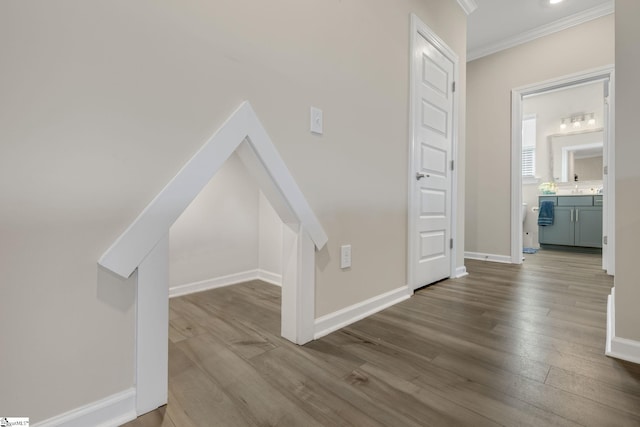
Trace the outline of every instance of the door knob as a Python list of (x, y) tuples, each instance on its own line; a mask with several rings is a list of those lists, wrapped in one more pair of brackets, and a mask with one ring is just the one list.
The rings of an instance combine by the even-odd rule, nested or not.
[(419, 180), (423, 178), (427, 178), (431, 176), (429, 174), (419, 173), (420, 172), (416, 173), (416, 180)]

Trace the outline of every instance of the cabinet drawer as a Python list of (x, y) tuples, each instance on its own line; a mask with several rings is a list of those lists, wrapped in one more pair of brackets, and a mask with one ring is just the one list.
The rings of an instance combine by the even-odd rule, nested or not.
[(557, 201), (558, 206), (593, 206), (593, 196), (568, 196), (564, 197), (560, 196)]
[(541, 205), (543, 201), (549, 201), (553, 202), (554, 206), (557, 205), (557, 201), (558, 197), (554, 196), (539, 196), (539, 205)]

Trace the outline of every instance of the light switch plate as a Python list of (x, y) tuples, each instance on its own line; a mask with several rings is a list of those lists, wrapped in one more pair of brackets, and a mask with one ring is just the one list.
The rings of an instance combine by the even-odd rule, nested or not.
[(341, 269), (350, 268), (351, 266), (351, 245), (342, 245), (341, 248)]
[(317, 134), (323, 134), (323, 112), (320, 108), (312, 107), (310, 109), (310, 132)]

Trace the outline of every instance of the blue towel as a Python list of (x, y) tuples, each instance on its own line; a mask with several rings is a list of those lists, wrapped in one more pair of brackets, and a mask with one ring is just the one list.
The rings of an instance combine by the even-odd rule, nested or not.
[(546, 226), (553, 225), (554, 219), (554, 203), (551, 201), (541, 201), (538, 217), (538, 226)]

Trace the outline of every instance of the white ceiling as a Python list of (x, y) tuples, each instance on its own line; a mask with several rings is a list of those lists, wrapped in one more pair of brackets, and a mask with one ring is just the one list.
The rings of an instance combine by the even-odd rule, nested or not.
[(614, 0), (565, 0), (555, 5), (550, 5), (548, 0), (474, 0), (479, 7), (468, 16), (467, 51), (467, 59), (472, 60), (534, 39), (611, 13), (614, 9)]

